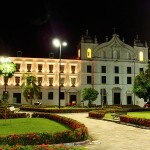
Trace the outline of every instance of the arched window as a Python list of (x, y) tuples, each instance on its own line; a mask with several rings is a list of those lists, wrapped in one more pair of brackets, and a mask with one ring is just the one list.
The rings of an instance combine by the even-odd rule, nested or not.
[(143, 61), (143, 52), (141, 50), (139, 53), (139, 60), (142, 61)]
[(91, 58), (92, 57), (91, 50), (89, 47), (87, 50), (87, 58)]

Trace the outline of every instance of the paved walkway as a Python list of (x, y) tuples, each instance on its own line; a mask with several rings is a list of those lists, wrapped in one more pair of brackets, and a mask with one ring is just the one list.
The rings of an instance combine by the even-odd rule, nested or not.
[(150, 150), (150, 130), (148, 129), (143, 129), (135, 127), (124, 125), (113, 122), (103, 120), (99, 120), (88, 118), (88, 113), (73, 113), (69, 114), (58, 114), (60, 115), (68, 117), (76, 120), (85, 124), (88, 129), (89, 133), (89, 134), (92, 138), (92, 142), (87, 145), (83, 146), (85, 147), (89, 150)]

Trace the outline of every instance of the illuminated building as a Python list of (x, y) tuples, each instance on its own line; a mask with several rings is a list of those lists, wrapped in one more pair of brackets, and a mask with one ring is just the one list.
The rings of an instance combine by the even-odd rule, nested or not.
[[(111, 39), (106, 38), (106, 41), (102, 43), (98, 43), (96, 36), (94, 40), (89, 36), (87, 31), (86, 35), (81, 38), (80, 44), (77, 51), (78, 55), (78, 59), (61, 59), (61, 77), (60, 81), (61, 87), (61, 106), (65, 106), (74, 103), (81, 105), (82, 98), (81, 95), (83, 89), (90, 87), (95, 88), (99, 93), (98, 97), (94, 104), (101, 105), (103, 101), (104, 104), (111, 105), (115, 104), (118, 105), (143, 105), (143, 100), (141, 100), (133, 94), (132, 89), (132, 84), (133, 86), (135, 76), (139, 74), (139, 72), (144, 70), (147, 68), (148, 56), (148, 47), (146, 41), (143, 45), (139, 40), (137, 36), (134, 41), (134, 45), (133, 47), (125, 43), (124, 40), (120, 40), (119, 36), (115, 32)], [(38, 99), (42, 104), (53, 105), (58, 105), (58, 90), (59, 84), (58, 80), (59, 68), (59, 59), (47, 58), (28, 58), (20, 56), (18, 57), (9, 57), (13, 62), (17, 64), (18, 67), (17, 71), (12, 78), (8, 80), (8, 84), (7, 88), (10, 94), (9, 103), (18, 103), (25, 104), (27, 103), (22, 94), (19, 85), (21, 85), (21, 78), (23, 73), (31, 73), (37, 77), (37, 84), (41, 87), (41, 91), (40, 95)], [(4, 89), (3, 85), (4, 83), (3, 77), (0, 77), (0, 92), (2, 93)], [(86, 101), (84, 105), (88, 105)]]

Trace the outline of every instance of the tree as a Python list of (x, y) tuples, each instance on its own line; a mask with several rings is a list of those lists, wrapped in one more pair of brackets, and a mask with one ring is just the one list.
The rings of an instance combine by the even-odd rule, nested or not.
[(5, 120), (6, 118), (7, 104), (8, 104), (9, 94), (6, 90), (6, 87), (8, 79), (12, 77), (16, 71), (17, 67), (16, 64), (15, 64), (12, 62), (11, 61), (9, 58), (1, 58), (0, 69), (0, 76), (3, 76), (4, 78), (4, 84), (5, 88), (4, 93), (3, 93), (1, 98), (1, 102), (4, 107), (5, 115)]
[(29, 75), (24, 74), (22, 77), (22, 83), (21, 87), (23, 95), (27, 102), (30, 100), (30, 104), (32, 105), (32, 103), (33, 99), (34, 99), (38, 98), (41, 90), (40, 86), (39, 86), (35, 83), (37, 83), (37, 80), (35, 76), (31, 75), (27, 74)]
[(16, 71), (17, 67), (16, 64), (12, 63), (14, 62), (10, 62), (12, 61), (8, 59), (10, 58), (3, 58), (0, 64), (0, 76), (4, 76), (4, 80), (5, 90), (6, 93), (6, 86), (7, 82), (6, 84), (7, 79), (12, 77)]
[(82, 92), (82, 97), (84, 101), (88, 100), (89, 101), (88, 104), (89, 108), (91, 106), (92, 102), (96, 100), (99, 93), (98, 94), (98, 90), (97, 92), (94, 88), (84, 88)]
[(150, 63), (148, 63), (148, 69), (145, 70), (145, 73), (144, 71), (140, 72), (140, 74), (135, 77), (134, 82), (133, 88), (133, 92), (137, 97), (142, 98), (145, 100), (143, 101), (147, 101), (147, 99), (150, 99)]

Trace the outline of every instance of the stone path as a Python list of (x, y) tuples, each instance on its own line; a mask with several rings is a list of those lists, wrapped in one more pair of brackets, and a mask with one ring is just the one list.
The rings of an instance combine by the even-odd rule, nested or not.
[(58, 114), (60, 115), (68, 117), (76, 120), (85, 124), (89, 131), (89, 135), (90, 135), (92, 139), (91, 143), (83, 146), (89, 150), (150, 150), (150, 130), (148, 129), (143, 129), (135, 127), (124, 125), (113, 122), (103, 120), (99, 120), (88, 118), (88, 113), (73, 113), (69, 114)]

